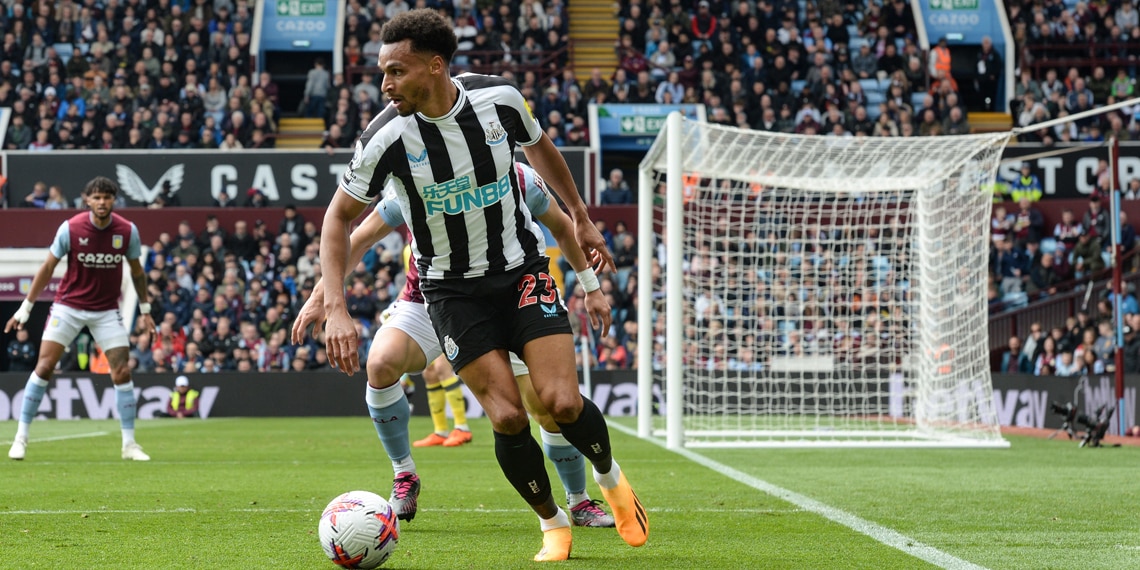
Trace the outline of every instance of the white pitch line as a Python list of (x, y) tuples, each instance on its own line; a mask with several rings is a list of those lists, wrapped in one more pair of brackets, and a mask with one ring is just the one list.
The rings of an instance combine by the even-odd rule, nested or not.
[[(38, 438), (30, 438), (28, 443), (33, 443), (57, 441), (76, 439), (100, 437), (108, 435), (109, 432), (103, 431), (96, 432), (86, 432), (77, 434), (73, 434)], [(7, 445), (12, 443), (11, 439), (6, 441), (0, 441), (0, 445)]]
[[(686, 449), (668, 449), (665, 442), (657, 438), (648, 438), (651, 442), (732, 479), (795, 505), (806, 511), (814, 513), (869, 537), (883, 544), (947, 570), (987, 570), (984, 567), (961, 559), (888, 528), (795, 492), (788, 490)], [(611, 421), (610, 427), (637, 438), (637, 431)]]

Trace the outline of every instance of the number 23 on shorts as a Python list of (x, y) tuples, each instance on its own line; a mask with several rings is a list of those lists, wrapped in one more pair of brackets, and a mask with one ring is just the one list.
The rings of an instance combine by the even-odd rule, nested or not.
[[(557, 301), (557, 289), (554, 284), (553, 278), (548, 274), (543, 272), (537, 274), (537, 278), (534, 274), (524, 274), (518, 284), (518, 290), (521, 292), (518, 307), (520, 309), (540, 302), (549, 304)], [(536, 296), (536, 288), (539, 287), (539, 281), (543, 282)]]

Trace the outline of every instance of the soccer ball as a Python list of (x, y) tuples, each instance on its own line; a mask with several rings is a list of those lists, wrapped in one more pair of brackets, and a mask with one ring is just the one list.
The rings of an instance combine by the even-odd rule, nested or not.
[(359, 569), (373, 569), (383, 564), (395, 549), (399, 533), (398, 521), (395, 511), (385, 499), (373, 493), (365, 491), (351, 491), (338, 496), (330, 502), (323, 512), (319, 524), (318, 533), (323, 550), (330, 560), (342, 568)]

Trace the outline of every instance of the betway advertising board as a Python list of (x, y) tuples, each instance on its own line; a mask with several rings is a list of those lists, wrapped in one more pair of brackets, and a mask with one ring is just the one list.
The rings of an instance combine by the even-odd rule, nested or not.
[[(61, 186), (66, 196), (78, 196), (87, 182), (95, 176), (104, 176), (117, 181), (131, 206), (145, 206), (153, 202), (167, 181), (184, 206), (209, 207), (223, 191), (242, 205), (250, 188), (260, 190), (272, 205), (324, 206), (329, 203), (352, 156), (351, 150), (343, 150), (330, 155), (323, 152), (257, 151), (250, 150), (235, 153), (212, 151), (63, 151), (44, 153), (22, 151), (5, 153), (6, 170), (10, 188), (31, 189), (37, 181)], [(581, 194), (585, 196), (588, 187), (586, 147), (561, 149)]]
[[(191, 377), (192, 387), (200, 391), (200, 412), (203, 417), (252, 417), (367, 416), (363, 398), (364, 377), (350, 378), (335, 372), (285, 373), (251, 373), (199, 374)], [(1002, 426), (1060, 429), (1064, 419), (1050, 409), (1052, 404), (1074, 403), (1081, 413), (1094, 417), (1101, 406), (1117, 406), (1113, 380), (1110, 376), (1040, 377), (1025, 375), (994, 375), (993, 380), (993, 407), (979, 411), (982, 417), (991, 416)], [(83, 373), (61, 373), (53, 381), (39, 409), (39, 419), (71, 420), (83, 418), (108, 419), (116, 416), (115, 392), (108, 377)], [(593, 371), (589, 396), (607, 416), (634, 416), (637, 409), (636, 370), (609, 371)], [(174, 382), (174, 374), (134, 374), (139, 419), (152, 419), (166, 407)], [(844, 389), (846, 395), (863, 390), (870, 394), (886, 396), (877, 403), (887, 415), (899, 415), (912, 392), (900, 378), (883, 375), (878, 383), (864, 379)], [(18, 418), (27, 373), (0, 373), (0, 421)], [(1137, 424), (1136, 407), (1140, 375), (1125, 378), (1125, 407), (1113, 414), (1113, 434), (1121, 416), (1129, 426)], [(961, 400), (954, 407), (965, 410), (977, 409), (985, 394), (984, 383), (978, 382), (946, 396)], [(427, 415), (427, 401), (420, 383), (410, 400), (415, 415)], [(464, 387), (469, 417), (482, 417), (484, 412), (470, 392)], [(774, 384), (796, 382), (793, 376), (765, 374), (749, 383), (764, 381)], [(652, 388), (657, 410), (666, 410), (660, 384)], [(732, 390), (722, 403), (730, 403)]]

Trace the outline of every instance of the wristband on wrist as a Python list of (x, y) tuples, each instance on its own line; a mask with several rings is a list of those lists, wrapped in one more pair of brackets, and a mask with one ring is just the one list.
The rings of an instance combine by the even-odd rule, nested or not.
[(22, 324), (27, 322), (30, 317), (32, 309), (34, 308), (34, 303), (24, 298), (19, 308), (14, 315), (14, 317), (18, 323)]
[(600, 284), (593, 269), (592, 268), (588, 268), (577, 272), (577, 278), (586, 293), (590, 293), (599, 289), (600, 289)]
[(139, 307), (140, 315), (149, 315), (151, 312), (151, 304), (145, 302), (143, 303), (139, 303)]

